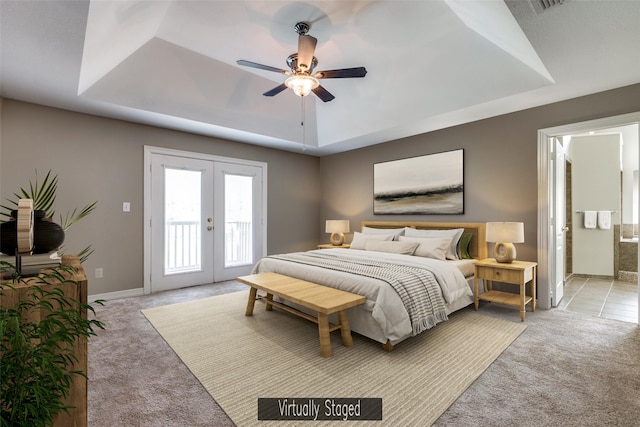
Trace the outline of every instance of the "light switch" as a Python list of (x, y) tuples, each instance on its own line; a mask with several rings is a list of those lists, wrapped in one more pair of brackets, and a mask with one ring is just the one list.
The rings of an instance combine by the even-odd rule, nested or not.
[(123, 212), (130, 212), (130, 202), (123, 202), (123, 208), (122, 206)]

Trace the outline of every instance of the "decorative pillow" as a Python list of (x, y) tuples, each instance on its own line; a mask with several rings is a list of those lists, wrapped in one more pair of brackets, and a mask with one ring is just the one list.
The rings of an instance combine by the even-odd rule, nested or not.
[(459, 241), (458, 248), (458, 252), (461, 259), (472, 259), (469, 250), (470, 243), (473, 236), (473, 234), (469, 233), (463, 233)]
[(452, 240), (447, 252), (446, 258), (450, 260), (456, 260), (460, 258), (457, 252), (458, 250), (458, 242), (464, 231), (464, 228), (444, 230), (421, 230), (405, 227), (405, 236), (410, 237), (448, 237)]
[(384, 234), (394, 234), (394, 240), (398, 240), (397, 237), (404, 234), (404, 228), (375, 228), (363, 226), (362, 231), (363, 234), (371, 234), (375, 235)]
[(418, 245), (414, 253), (415, 256), (425, 257), (442, 260), (446, 260), (446, 254), (451, 242), (451, 238), (445, 237), (415, 237), (399, 236), (400, 243), (405, 243), (413, 242)]
[(350, 245), (350, 249), (366, 249), (366, 240), (384, 241), (392, 241), (395, 235), (391, 234), (365, 234), (358, 232), (354, 232), (353, 240)]
[(395, 241), (386, 241), (368, 240), (366, 243), (366, 250), (369, 251), (385, 252), (399, 254), (413, 255), (420, 243), (407, 242)]

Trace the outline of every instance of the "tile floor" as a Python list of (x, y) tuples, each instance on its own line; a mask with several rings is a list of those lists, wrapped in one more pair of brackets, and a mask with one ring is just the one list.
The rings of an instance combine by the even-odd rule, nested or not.
[(573, 277), (565, 283), (563, 300), (559, 303), (559, 308), (574, 312), (578, 312), (604, 318), (636, 323), (638, 322), (638, 284), (609, 279), (585, 277)]

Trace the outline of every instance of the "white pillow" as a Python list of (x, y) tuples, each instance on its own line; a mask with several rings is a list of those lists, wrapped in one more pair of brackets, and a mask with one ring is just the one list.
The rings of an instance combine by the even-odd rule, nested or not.
[(446, 254), (451, 242), (451, 239), (447, 237), (415, 237), (399, 236), (400, 243), (408, 243), (412, 242), (418, 245), (414, 253), (415, 256), (425, 257), (442, 260), (446, 260)]
[(446, 258), (450, 260), (456, 260), (460, 259), (458, 252), (458, 242), (464, 231), (464, 228), (444, 230), (421, 230), (405, 227), (405, 236), (410, 237), (448, 237), (451, 239), (451, 243), (447, 253)]
[(362, 231), (363, 234), (371, 234), (375, 235), (384, 234), (394, 234), (394, 240), (398, 240), (397, 237), (404, 234), (404, 228), (375, 228), (363, 226)]
[(412, 242), (390, 241), (386, 241), (368, 240), (366, 243), (366, 251), (373, 251), (400, 254), (413, 255), (420, 243)]
[(354, 236), (350, 246), (351, 249), (366, 249), (366, 240), (385, 241), (392, 241), (395, 235), (391, 234), (365, 234), (358, 232), (354, 232)]

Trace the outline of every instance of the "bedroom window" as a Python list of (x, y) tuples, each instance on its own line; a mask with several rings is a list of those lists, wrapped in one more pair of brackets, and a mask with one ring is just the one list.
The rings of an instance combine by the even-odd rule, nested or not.
[(166, 168), (165, 175), (165, 274), (173, 274), (201, 270), (201, 253), (200, 249), (201, 235), (201, 213), (202, 172), (200, 171)]
[(225, 213), (224, 217), (225, 227), (225, 238), (224, 242), (225, 262), (225, 268), (251, 264), (253, 263), (253, 182), (254, 178), (251, 176), (228, 174), (224, 174)]

